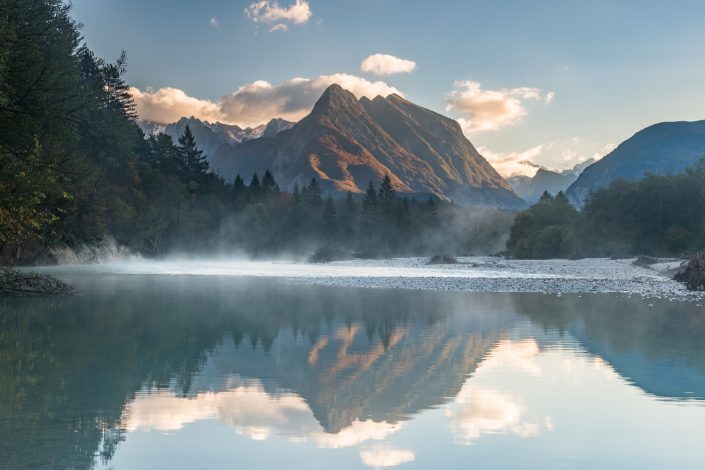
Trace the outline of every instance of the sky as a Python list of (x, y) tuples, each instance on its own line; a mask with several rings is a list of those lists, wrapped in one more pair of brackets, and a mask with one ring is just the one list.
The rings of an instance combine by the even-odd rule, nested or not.
[(123, 49), (128, 53), (128, 78), (141, 118), (166, 123), (185, 115), (248, 126), (264, 123), (275, 116), (296, 121), (308, 113), (324, 88), (337, 82), (360, 97), (398, 93), (415, 103), (458, 120), (468, 138), (502, 175), (531, 174), (537, 170), (526, 162), (562, 170), (591, 157), (599, 157), (641, 129), (656, 122), (705, 119), (705, 2), (700, 0), (656, 1), (597, 0), (591, 1), (450, 1), (436, 2), (409, 0), (202, 0), (198, 2), (167, 0), (73, 0), (72, 16), (84, 25), (82, 31), (89, 47), (106, 60), (115, 60)]

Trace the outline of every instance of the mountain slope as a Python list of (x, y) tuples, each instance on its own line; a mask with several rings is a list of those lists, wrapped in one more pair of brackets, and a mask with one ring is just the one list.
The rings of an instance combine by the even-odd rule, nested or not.
[(574, 202), (581, 203), (591, 190), (607, 186), (616, 179), (638, 180), (648, 173), (661, 174), (680, 171), (705, 156), (705, 120), (692, 122), (666, 122), (653, 125), (638, 132), (621, 144), (602, 159), (586, 168), (572, 185), (568, 188), (567, 195)]
[(140, 122), (140, 126), (146, 134), (156, 134), (161, 132), (170, 136), (176, 143), (188, 124), (199, 147), (206, 155), (209, 161), (222, 144), (232, 144), (254, 139), (263, 136), (272, 136), (291, 127), (294, 123), (278, 118), (274, 118), (265, 125), (244, 129), (236, 125), (223, 124), (219, 122), (211, 123), (192, 117), (183, 117), (176, 122), (164, 125), (146, 121)]
[(228, 180), (239, 174), (248, 180), (253, 173), (271, 169), (282, 187), (290, 190), (294, 184), (304, 184), (312, 178), (318, 178), (325, 192), (363, 192), (370, 181), (377, 182), (388, 172), (397, 191), (426, 197), (430, 195), (463, 203), (473, 203), (516, 207), (524, 204), (512, 191), (508, 184), (475, 149), (463, 135), (458, 124), (449, 119), (413, 104), (395, 95), (357, 100), (353, 94), (336, 85), (331, 85), (319, 99), (311, 113), (293, 127), (271, 138), (265, 137), (240, 144), (222, 147), (213, 158), (212, 168)]
[(545, 169), (540, 168), (533, 177), (523, 176), (516, 176), (506, 179), (512, 187), (516, 194), (530, 204), (537, 202), (545, 191), (554, 195), (560, 191), (564, 191), (576, 180), (577, 176), (572, 173), (560, 173)]

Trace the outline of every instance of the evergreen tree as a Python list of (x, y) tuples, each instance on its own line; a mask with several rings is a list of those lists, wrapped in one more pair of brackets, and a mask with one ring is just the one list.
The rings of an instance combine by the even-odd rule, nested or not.
[(338, 221), (337, 214), (333, 198), (329, 195), (326, 199), (324, 207), (323, 216), (323, 234), (329, 241), (335, 238), (338, 232)]
[(315, 178), (313, 178), (305, 189), (304, 195), (307, 203), (313, 206), (322, 204), (321, 191), (320, 186)]
[(261, 187), (260, 180), (258, 176), (257, 172), (254, 172), (250, 182), (248, 186), (248, 192), (247, 190), (248, 198), (248, 202), (259, 202), (261, 195)]
[(245, 186), (243, 178), (238, 173), (233, 182), (232, 195), (233, 193), (233, 201), (237, 207), (238, 206), (244, 203), (246, 199), (247, 187)]
[(268, 195), (272, 195), (277, 194), (280, 192), (279, 186), (277, 184), (273, 175), (268, 168), (265, 172), (261, 182), (262, 188), (264, 193)]
[(386, 209), (384, 210), (389, 210), (393, 207), (396, 200), (396, 192), (393, 187), (391, 179), (389, 174), (385, 174), (379, 189), (378, 200), (381, 205)]
[(208, 163), (205, 156), (201, 150), (197, 148), (196, 142), (188, 124), (187, 124), (182, 135), (178, 138), (179, 146), (179, 152), (185, 180), (187, 183), (191, 192), (196, 192), (202, 184), (204, 180), (203, 176), (208, 172)]
[(375, 189), (372, 181), (370, 181), (365, 196), (363, 200), (363, 209), (367, 211), (371, 210), (377, 206), (378, 200), (377, 193)]

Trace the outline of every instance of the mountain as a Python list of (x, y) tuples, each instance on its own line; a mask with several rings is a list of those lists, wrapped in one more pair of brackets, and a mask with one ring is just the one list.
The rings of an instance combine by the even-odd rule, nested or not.
[(577, 178), (582, 172), (586, 168), (591, 165), (597, 161), (595, 158), (589, 158), (582, 162), (578, 163), (571, 168), (566, 169), (559, 172), (564, 175), (571, 174)]
[(680, 171), (696, 162), (705, 155), (705, 120), (692, 122), (666, 122), (653, 125), (638, 132), (621, 144), (602, 159), (586, 168), (572, 185), (568, 188), (567, 195), (574, 202), (581, 203), (592, 189), (608, 186), (615, 179), (637, 180), (642, 178), (646, 173), (663, 174)]
[(523, 176), (516, 176), (506, 179), (512, 187), (516, 194), (530, 204), (537, 202), (545, 191), (555, 195), (557, 193), (566, 189), (577, 177), (573, 174), (564, 174), (541, 168), (540, 168), (533, 177)]
[(143, 120), (139, 124), (145, 134), (152, 135), (159, 133), (164, 133), (170, 136), (176, 143), (187, 125), (190, 127), (198, 146), (206, 155), (210, 159), (217, 151), (221, 145), (238, 143), (264, 136), (273, 136), (282, 131), (291, 127), (294, 123), (278, 118), (274, 118), (264, 125), (244, 129), (236, 125), (229, 125), (218, 122), (214, 123), (204, 122), (192, 116), (188, 118), (183, 117), (177, 122), (165, 125)]
[(516, 194), (530, 204), (537, 202), (545, 190), (554, 195), (561, 191), (565, 191), (578, 177), (581, 171), (596, 160), (590, 158), (584, 162), (578, 163), (574, 167), (563, 170), (559, 172), (540, 167), (533, 177), (521, 175), (506, 178)]
[(441, 115), (413, 104), (397, 95), (357, 100), (353, 94), (337, 85), (331, 85), (318, 100), (311, 113), (292, 127), (272, 137), (265, 136), (238, 144), (222, 146), (212, 159), (212, 168), (230, 182), (238, 173), (247, 181), (255, 171), (260, 174), (270, 168), (282, 188), (290, 190), (295, 184), (304, 185), (312, 178), (320, 180), (323, 191), (329, 193), (351, 192), (362, 193), (371, 181), (377, 183), (388, 173), (397, 191), (422, 197), (432, 196), (460, 203), (519, 207), (525, 204), (514, 193), (509, 185), (476, 150), (463, 134), (458, 123)]

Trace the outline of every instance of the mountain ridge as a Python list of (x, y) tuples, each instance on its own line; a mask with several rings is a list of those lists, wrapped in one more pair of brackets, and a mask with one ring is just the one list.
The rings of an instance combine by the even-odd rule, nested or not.
[(565, 193), (575, 204), (581, 204), (591, 190), (607, 186), (616, 179), (637, 180), (642, 178), (646, 173), (662, 174), (681, 171), (705, 156), (705, 120), (698, 121), (683, 121), (663, 122), (651, 125), (637, 132), (600, 160), (587, 167)]
[(370, 182), (377, 183), (388, 173), (397, 192), (425, 196), (431, 196), (464, 204), (496, 205), (519, 208), (525, 204), (512, 190), (510, 186), (479, 153), (463, 134), (458, 123), (439, 114), (416, 105), (397, 95), (358, 99), (350, 92), (337, 85), (332, 85), (325, 90), (309, 114), (291, 128), (271, 137), (264, 137), (239, 144), (222, 146), (212, 160), (212, 169), (231, 182), (237, 173), (247, 180), (253, 173), (271, 169), (283, 189), (291, 190), (295, 184), (304, 185), (312, 178), (318, 178), (325, 193), (362, 193)]

